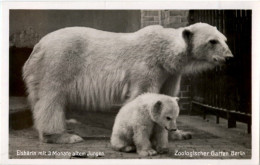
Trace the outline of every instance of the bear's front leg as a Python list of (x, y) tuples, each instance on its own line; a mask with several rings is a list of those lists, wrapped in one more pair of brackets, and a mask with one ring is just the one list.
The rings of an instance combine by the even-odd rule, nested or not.
[(159, 154), (167, 153), (169, 151), (168, 146), (168, 131), (164, 128), (156, 124), (154, 127), (152, 140), (152, 143), (154, 147)]
[(187, 140), (192, 138), (192, 133), (191, 132), (187, 132), (180, 130), (176, 130), (178, 131), (169, 132), (169, 139), (172, 140)]
[[(181, 74), (174, 74), (168, 78), (163, 85), (161, 89), (161, 93), (167, 95), (174, 97), (177, 97), (179, 93), (180, 89), (180, 87), (182, 76)], [(170, 132), (169, 133), (169, 140), (177, 140), (175, 139), (181, 140), (185, 139), (190, 139), (192, 138), (192, 134), (190, 132), (186, 132), (181, 130), (176, 130), (178, 131)]]
[(151, 130), (151, 128), (147, 128), (147, 126), (141, 126), (137, 125), (139, 126), (134, 127), (134, 142), (136, 146), (137, 153), (142, 156), (152, 156), (157, 154), (157, 152), (153, 149), (152, 148), (150, 140)]
[[(150, 77), (147, 75), (145, 75), (149, 77), (143, 77), (138, 80), (136, 80), (133, 82), (131, 82), (131, 86), (129, 94), (129, 98), (124, 102), (127, 103), (131, 101), (137, 97), (138, 96), (144, 93), (159, 93), (160, 89), (160, 85), (161, 85), (158, 79), (154, 78), (154, 75), (151, 75)], [(151, 81), (146, 81), (149, 80)], [(142, 72), (141, 70), (140, 72)]]

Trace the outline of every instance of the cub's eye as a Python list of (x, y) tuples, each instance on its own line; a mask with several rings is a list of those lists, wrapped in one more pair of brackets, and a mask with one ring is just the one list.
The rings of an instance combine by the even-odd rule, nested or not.
[(170, 117), (166, 117), (167, 120), (172, 120), (172, 118)]
[(210, 40), (209, 42), (214, 45), (215, 44), (219, 43), (218, 42), (217, 40)]

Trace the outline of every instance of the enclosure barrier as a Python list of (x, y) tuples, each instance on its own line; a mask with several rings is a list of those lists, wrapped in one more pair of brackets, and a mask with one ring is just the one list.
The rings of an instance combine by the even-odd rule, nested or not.
[(192, 111), (199, 110), (203, 113), (203, 118), (205, 119), (207, 114), (212, 114), (216, 115), (216, 123), (219, 123), (219, 117), (226, 118), (228, 121), (228, 128), (236, 127), (236, 121), (246, 123), (248, 127), (247, 131), (251, 134), (251, 29), (252, 25), (251, 16), (251, 10), (190, 10), (189, 20), (190, 24), (198, 22), (205, 22), (218, 28), (227, 38), (227, 42), (234, 56), (234, 58), (228, 61), (226, 65), (219, 66), (212, 71), (200, 74), (201, 75), (191, 78), (191, 87)]

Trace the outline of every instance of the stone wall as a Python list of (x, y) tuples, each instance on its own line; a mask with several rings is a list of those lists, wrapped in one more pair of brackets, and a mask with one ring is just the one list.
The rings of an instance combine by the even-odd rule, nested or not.
[(150, 25), (154, 25), (159, 24), (165, 27), (177, 28), (186, 26), (189, 24), (188, 19), (189, 11), (187, 10), (145, 10), (141, 11), (141, 27), (144, 27)]
[(167, 10), (163, 11), (159, 11), (161, 12), (160, 16), (161, 14), (161, 25), (165, 27), (177, 28), (187, 26), (189, 22), (188, 21), (188, 17), (189, 11), (187, 10)]

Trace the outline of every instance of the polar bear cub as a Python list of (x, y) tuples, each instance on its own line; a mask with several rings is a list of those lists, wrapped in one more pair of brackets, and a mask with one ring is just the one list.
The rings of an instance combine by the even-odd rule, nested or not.
[(166, 95), (150, 93), (146, 93), (138, 96), (138, 97), (121, 108), (119, 112), (116, 117), (114, 124), (111, 138), (111, 142), (112, 148), (118, 151), (127, 152), (135, 151), (136, 150), (139, 155), (144, 156), (148, 156), (155, 155), (158, 153), (164, 153), (168, 151), (168, 131), (177, 131), (176, 119), (179, 114), (179, 109), (178, 102), (179, 98), (175, 97), (166, 96)]

